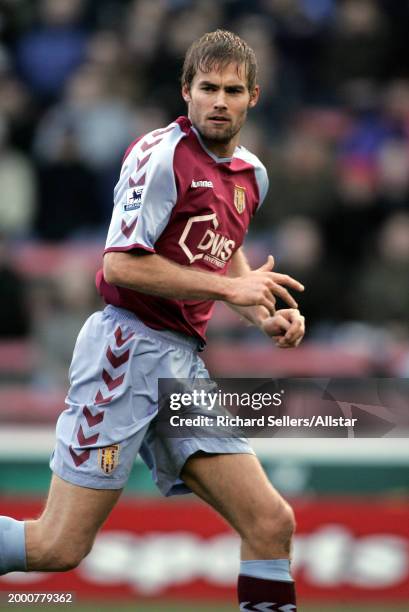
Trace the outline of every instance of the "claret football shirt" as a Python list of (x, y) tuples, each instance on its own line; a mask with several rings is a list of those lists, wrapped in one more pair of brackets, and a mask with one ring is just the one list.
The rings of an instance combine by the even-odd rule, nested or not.
[[(219, 158), (207, 149), (188, 118), (181, 117), (163, 129), (153, 131), (134, 142), (126, 152), (119, 180), (114, 190), (114, 208), (104, 253), (113, 252), (131, 252), (137, 254), (156, 253), (183, 266), (189, 266), (221, 275), (225, 274), (234, 253), (242, 245), (250, 220), (266, 195), (268, 184), (266, 170), (257, 157), (241, 146), (236, 147), (232, 158)], [(149, 327), (176, 331), (203, 339), (213, 306), (213, 300), (183, 300), (167, 299), (140, 293), (134, 290), (107, 284), (100, 269), (96, 280), (98, 289), (106, 303), (125, 308), (133, 312)]]

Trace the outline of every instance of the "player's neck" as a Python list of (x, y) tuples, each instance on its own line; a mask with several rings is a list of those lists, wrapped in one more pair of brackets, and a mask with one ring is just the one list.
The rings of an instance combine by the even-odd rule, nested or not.
[(219, 158), (229, 158), (233, 157), (234, 152), (239, 142), (239, 134), (235, 135), (231, 140), (225, 143), (226, 142), (213, 141), (215, 140), (205, 138), (201, 133), (200, 135), (201, 139), (205, 147), (212, 153)]

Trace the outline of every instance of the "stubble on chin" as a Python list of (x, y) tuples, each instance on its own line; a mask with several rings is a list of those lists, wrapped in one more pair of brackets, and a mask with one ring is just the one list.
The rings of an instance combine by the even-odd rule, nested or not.
[(222, 132), (217, 130), (212, 130), (200, 129), (198, 130), (200, 134), (203, 139), (210, 142), (214, 142), (222, 144), (228, 144), (232, 140), (239, 130), (233, 127), (229, 126), (230, 127)]

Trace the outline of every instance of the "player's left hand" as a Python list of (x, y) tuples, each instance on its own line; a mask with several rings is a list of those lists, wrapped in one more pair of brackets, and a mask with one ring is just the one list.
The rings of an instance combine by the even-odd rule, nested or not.
[(304, 337), (305, 331), (305, 320), (298, 309), (282, 309), (277, 311), (274, 315), (264, 319), (260, 327), (263, 332), (274, 340), (277, 347), (282, 348), (292, 348), (298, 346)]

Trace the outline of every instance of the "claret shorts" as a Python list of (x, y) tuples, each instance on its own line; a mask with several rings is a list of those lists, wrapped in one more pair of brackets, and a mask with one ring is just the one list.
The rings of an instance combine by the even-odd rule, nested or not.
[(57, 441), (50, 463), (51, 469), (62, 479), (80, 486), (99, 489), (120, 489), (125, 485), (138, 452), (150, 470), (154, 481), (165, 496), (190, 492), (179, 476), (188, 457), (199, 451), (216, 454), (253, 453), (246, 439), (236, 438), (166, 437), (158, 432), (154, 422), (158, 412), (158, 378), (209, 378), (209, 374), (198, 354), (199, 342), (195, 339), (171, 331), (157, 331), (147, 327), (132, 312), (108, 305), (102, 312), (95, 313), (89, 317), (78, 336), (69, 373), (70, 387), (66, 400), (67, 407), (59, 417), (56, 430)]

